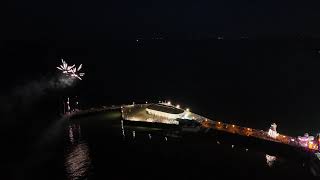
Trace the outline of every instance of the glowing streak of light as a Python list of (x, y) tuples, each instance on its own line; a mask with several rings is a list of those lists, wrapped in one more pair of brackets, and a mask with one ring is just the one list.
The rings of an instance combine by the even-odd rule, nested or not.
[(123, 120), (121, 120), (121, 126), (123, 138), (125, 138), (125, 133), (124, 129)]
[(74, 138), (73, 131), (72, 127), (69, 127), (69, 138), (71, 143), (74, 143)]
[[(73, 180), (80, 179), (84, 179), (88, 176), (90, 165), (91, 167), (91, 159), (89, 155), (90, 154), (88, 145), (84, 142), (82, 142), (80, 138), (81, 134), (80, 126), (74, 125), (70, 125), (69, 128), (69, 137), (72, 144), (66, 156), (65, 163), (66, 171), (68, 175), (68, 179)], [(75, 134), (80, 133), (77, 135)]]
[(60, 70), (61, 72), (62, 70), (62, 73), (74, 78), (76, 78), (80, 80), (82, 80), (82, 78), (85, 74), (86, 73), (82, 73), (78, 72), (82, 69), (82, 63), (77, 69), (76, 65), (68, 66), (68, 64), (62, 59), (61, 58), (62, 64), (63, 65), (59, 65), (61, 66), (56, 68)]

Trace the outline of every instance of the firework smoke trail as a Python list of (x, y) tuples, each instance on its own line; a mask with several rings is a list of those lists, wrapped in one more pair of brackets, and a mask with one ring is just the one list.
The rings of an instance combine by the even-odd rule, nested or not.
[(31, 105), (35, 103), (47, 94), (48, 94), (48, 91), (55, 90), (59, 90), (74, 86), (77, 81), (82, 79), (81, 78), (85, 74), (79, 72), (82, 67), (82, 63), (77, 69), (74, 64), (73, 66), (68, 66), (66, 62), (62, 60), (63, 64), (59, 67), (56, 67), (63, 72), (53, 77), (44, 77), (41, 79), (32, 81), (24, 85), (14, 88), (11, 93), (0, 97), (0, 101), (2, 102), (0, 110), (4, 115), (5, 119), (12, 120), (17, 113), (16, 110), (17, 108), (24, 111), (28, 111), (32, 107)]
[(67, 76), (65, 76), (59, 75), (61, 76), (50, 78), (44, 78), (40, 80), (36, 81), (33, 81), (23, 86), (18, 87), (14, 90), (13, 95), (13, 97), (20, 99), (21, 103), (26, 105), (28, 104), (32, 104), (34, 101), (43, 96), (50, 90), (56, 90), (63, 89), (68, 87), (72, 87), (75, 83), (76, 82), (74, 78), (71, 78)]
[(75, 83), (77, 79), (82, 80), (81, 77), (85, 75), (84, 74), (79, 72), (82, 68), (82, 63), (77, 69), (75, 65), (69, 66), (62, 58), (62, 65), (59, 65), (61, 66), (56, 68), (62, 71), (62, 73), (55, 77), (48, 78), (44, 78), (40, 80), (36, 81), (33, 81), (21, 87), (19, 87), (15, 90), (13, 95), (16, 96), (23, 96), (29, 99), (32, 97), (36, 98), (41, 96), (45, 94), (46, 90), (63, 89), (68, 87), (72, 87)]
[[(19, 158), (26, 158), (18, 156), (13, 160), (10, 158), (3, 160), (6, 161), (19, 163), (10, 168), (12, 172), (19, 172), (17, 173), (12, 173), (20, 176), (20, 173), (23, 178), (23, 174), (25, 168), (42, 162), (42, 160), (48, 157), (38, 157), (41, 151), (50, 151), (54, 148), (49, 143), (56, 144), (55, 142), (62, 133), (61, 132), (66, 122), (64, 118), (52, 119), (55, 110), (45, 109), (51, 107), (43, 102), (43, 100), (47, 99), (57, 90), (62, 90), (73, 86), (82, 79), (70, 75), (74, 74), (80, 76), (79, 72), (72, 70), (72, 74), (59, 73), (54, 76), (48, 76), (40, 78), (41, 79), (31, 81), (23, 85), (18, 86), (12, 89), (10, 93), (4, 94), (0, 96), (0, 112), (2, 116), (0, 123), (5, 129), (1, 132), (2, 142), (5, 144), (19, 144), (20, 142), (15, 140), (21, 131), (21, 133), (26, 133), (27, 139), (31, 137), (30, 133), (39, 137), (31, 141), (32, 145), (25, 149), (20, 149), (20, 151), (26, 153), (25, 151), (32, 152), (38, 152), (36, 153), (30, 153), (25, 160), (26, 164), (20, 164)], [(39, 121), (42, 117), (46, 118), (45, 121)], [(42, 116), (49, 113), (48, 117)], [(37, 109), (37, 107), (41, 107), (41, 109)], [(17, 128), (19, 132), (15, 132)], [(81, 67), (76, 70), (81, 70)], [(17, 152), (14, 149), (13, 152)], [(12, 152), (8, 152), (9, 155)], [(27, 129), (21, 128), (26, 127)]]

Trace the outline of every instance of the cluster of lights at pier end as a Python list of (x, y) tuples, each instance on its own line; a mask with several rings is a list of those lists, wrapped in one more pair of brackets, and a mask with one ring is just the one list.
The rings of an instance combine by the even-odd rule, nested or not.
[[(165, 101), (164, 105), (165, 104), (171, 106), (173, 106), (176, 108), (181, 109), (182, 109), (180, 105), (178, 104), (174, 106), (175, 105), (173, 105), (171, 101)], [(185, 110), (186, 112), (190, 112), (190, 108), (186, 108)], [(161, 101), (158, 102), (161, 103)]]

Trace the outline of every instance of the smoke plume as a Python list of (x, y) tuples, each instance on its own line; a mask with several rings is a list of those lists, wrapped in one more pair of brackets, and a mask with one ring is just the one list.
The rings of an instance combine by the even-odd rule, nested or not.
[(34, 104), (46, 96), (50, 91), (61, 90), (70, 87), (74, 86), (77, 80), (77, 79), (69, 76), (61, 75), (57, 76), (53, 77), (45, 77), (39, 80), (35, 80), (23, 85), (15, 87), (11, 92), (5, 95), (0, 96), (1, 103), (0, 108), (6, 120), (12, 121), (16, 115), (20, 112), (26, 112), (32, 109)]

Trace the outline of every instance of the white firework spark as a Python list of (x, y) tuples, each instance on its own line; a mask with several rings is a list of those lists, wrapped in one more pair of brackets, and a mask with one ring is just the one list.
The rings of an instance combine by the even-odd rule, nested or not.
[(55, 68), (60, 69), (58, 70), (62, 71), (62, 73), (72, 77), (79, 78), (77, 79), (82, 80), (82, 78), (85, 74), (86, 73), (82, 73), (78, 72), (82, 69), (82, 63), (77, 69), (76, 65), (68, 66), (68, 64), (62, 59), (61, 58), (62, 64), (58, 67)]

